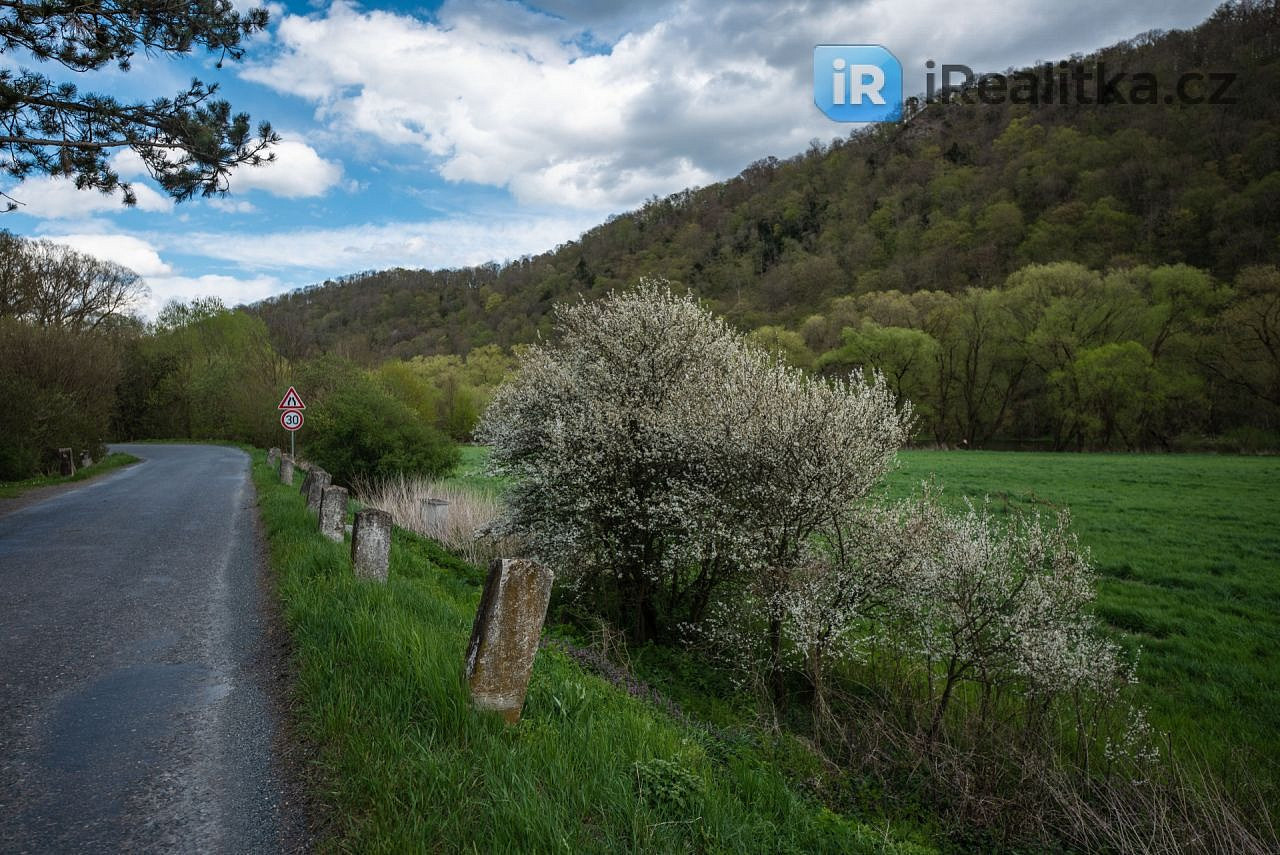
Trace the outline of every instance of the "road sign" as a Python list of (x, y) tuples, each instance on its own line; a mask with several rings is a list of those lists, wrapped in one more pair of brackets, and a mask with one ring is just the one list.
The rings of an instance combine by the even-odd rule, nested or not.
[(296, 431), (304, 424), (304, 418), (302, 413), (297, 410), (290, 409), (282, 412), (280, 419), (281, 425), (287, 430), (292, 431)]
[(302, 410), (307, 407), (300, 397), (293, 386), (291, 385), (278, 405), (277, 410)]

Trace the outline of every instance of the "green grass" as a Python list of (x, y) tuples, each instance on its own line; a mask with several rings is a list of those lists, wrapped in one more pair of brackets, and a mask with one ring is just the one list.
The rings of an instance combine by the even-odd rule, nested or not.
[(345, 546), (322, 539), (296, 488), (279, 486), (261, 452), (255, 452), (254, 476), (285, 618), (293, 638), (299, 670), (295, 704), (302, 732), (313, 744), (319, 794), (335, 823), (330, 849), (359, 852), (924, 852), (923, 845), (890, 842), (883, 831), (829, 812), (795, 792), (780, 770), (751, 746), (729, 745), (624, 694), (552, 649), (538, 654), (520, 725), (506, 728), (496, 716), (470, 708), (462, 678), (463, 655), (479, 594), (480, 573), (426, 541), (397, 530), (393, 539), (390, 580), (385, 586), (354, 579)]
[[(962, 451), (906, 451), (885, 486), (889, 497), (905, 497), (934, 475), (943, 487), (947, 501), (959, 506), (966, 496), (980, 502), (989, 497), (993, 511), (1071, 509), (1074, 531), (1090, 550), (1099, 574), (1098, 613), (1130, 649), (1140, 648), (1138, 699), (1150, 708), (1153, 723), (1168, 733), (1180, 753), (1189, 751), (1226, 779), (1242, 773), (1277, 804), (1280, 797), (1280, 458), (1201, 455), (1070, 454)], [(481, 483), (486, 449), (467, 448), (461, 483)]]
[(93, 478), (117, 468), (139, 462), (139, 458), (125, 453), (111, 453), (91, 466), (79, 469), (72, 475), (67, 477), (57, 476), (44, 476), (18, 481), (0, 482), (0, 498), (13, 498), (21, 495), (31, 489), (60, 484), (77, 482)]
[(475, 445), (459, 445), (460, 459), (459, 463), (449, 478), (445, 479), (446, 483), (492, 493), (499, 491), (504, 483), (503, 479), (495, 478), (485, 473), (489, 457), (488, 447)]

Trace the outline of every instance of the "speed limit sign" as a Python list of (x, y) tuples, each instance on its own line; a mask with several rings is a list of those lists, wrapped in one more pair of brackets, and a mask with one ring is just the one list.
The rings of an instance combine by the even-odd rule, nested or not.
[(282, 412), (280, 419), (281, 425), (287, 430), (292, 431), (296, 431), (301, 428), (304, 422), (303, 414), (297, 410), (286, 410)]

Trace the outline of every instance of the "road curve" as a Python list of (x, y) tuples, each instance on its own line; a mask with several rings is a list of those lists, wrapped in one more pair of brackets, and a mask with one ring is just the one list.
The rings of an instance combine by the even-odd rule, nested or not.
[(0, 517), (0, 852), (276, 852), (302, 849), (305, 829), (296, 781), (280, 758), (283, 742), (278, 704), (281, 655), (271, 642), (269, 608), (247, 455), (237, 449), (193, 445), (120, 445), (145, 461)]

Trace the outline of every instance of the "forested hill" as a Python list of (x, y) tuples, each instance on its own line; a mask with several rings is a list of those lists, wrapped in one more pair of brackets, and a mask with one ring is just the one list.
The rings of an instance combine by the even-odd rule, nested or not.
[[(468, 350), (478, 345), (527, 342), (546, 326), (549, 307), (568, 295), (592, 296), (651, 274), (688, 287), (744, 329), (774, 324), (804, 333), (814, 349), (840, 341), (839, 299), (883, 291), (964, 293), (970, 287), (1001, 288), (1011, 273), (1031, 263), (1074, 261), (1096, 271), (1185, 262), (1228, 284), (1244, 267), (1280, 261), (1280, 26), (1276, 1), (1225, 4), (1195, 30), (1145, 34), (1095, 53), (1085, 63), (1104, 62), (1107, 74), (1151, 72), (1159, 79), (1160, 104), (1042, 106), (939, 103), (926, 107), (906, 124), (871, 127), (786, 160), (763, 159), (726, 182), (657, 199), (547, 253), (512, 263), (445, 271), (393, 270), (358, 274), (264, 302), (253, 309), (265, 319), (280, 350), (294, 358), (335, 351), (363, 361)], [(1233, 105), (1163, 103), (1180, 74), (1195, 72), (1234, 72)], [(1132, 97), (1130, 80), (1117, 89)]]

